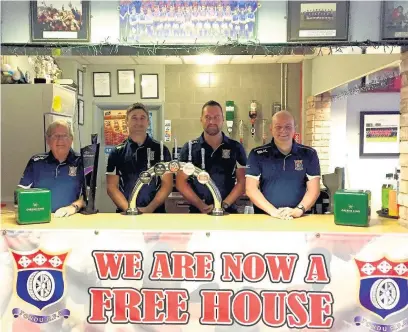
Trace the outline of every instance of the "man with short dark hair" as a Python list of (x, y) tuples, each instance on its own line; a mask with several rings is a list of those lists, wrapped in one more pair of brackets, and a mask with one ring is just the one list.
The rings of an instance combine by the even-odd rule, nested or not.
[[(141, 172), (146, 171), (148, 163), (148, 156), (150, 159), (150, 164), (152, 167), (157, 163), (161, 161), (160, 143), (151, 138), (146, 132), (149, 125), (149, 114), (146, 107), (140, 103), (135, 103), (128, 108), (126, 118), (129, 135), (128, 139), (124, 142), (115, 147), (109, 155), (106, 174), (107, 174), (107, 193), (118, 208), (117, 212), (126, 211), (128, 207), (128, 202), (131, 198), (130, 196)], [(173, 188), (172, 173), (166, 173), (159, 177), (153, 178), (149, 184), (144, 184), (137, 197), (136, 205), (139, 210), (144, 213), (165, 212), (164, 203)], [(171, 157), (168, 148), (163, 146), (163, 162), (170, 161)], [(150, 157), (148, 154), (148, 148), (150, 148)]]
[(255, 213), (265, 213), (278, 218), (287, 219), (300, 217), (314, 205), (320, 194), (320, 166), (317, 152), (313, 148), (299, 144), (294, 141), (295, 126), (292, 114), (286, 111), (279, 111), (272, 117), (271, 131), (273, 138), (270, 143), (252, 150), (249, 155), (246, 173), (246, 193), (254, 204)]
[[(197, 167), (202, 168), (202, 148), (204, 153), (204, 171), (206, 171), (219, 189), (222, 199), (222, 207), (227, 211), (231, 213), (236, 213), (235, 201), (245, 192), (245, 169), (247, 158), (244, 150), (241, 144), (236, 141), (229, 138), (222, 132), (222, 128), (224, 120), (222, 107), (218, 102), (211, 100), (203, 105), (201, 113), (201, 121), (204, 131), (201, 136), (192, 141), (191, 162)], [(199, 182), (196, 178), (191, 178), (183, 172), (179, 170), (176, 180), (176, 186), (179, 191), (191, 204), (190, 209), (190, 213), (208, 213), (212, 211), (214, 202), (211, 194), (207, 187)], [(189, 145), (187, 142), (183, 147), (180, 154), (180, 161), (185, 162), (189, 162)]]
[(18, 186), (22, 188), (45, 188), (51, 190), (51, 211), (54, 212), (56, 217), (66, 217), (76, 213), (86, 205), (81, 196), (84, 177), (83, 166), (81, 157), (72, 150), (73, 134), (70, 124), (65, 121), (58, 120), (50, 124), (46, 132), (46, 141), (51, 150), (48, 153), (35, 155), (29, 161)]

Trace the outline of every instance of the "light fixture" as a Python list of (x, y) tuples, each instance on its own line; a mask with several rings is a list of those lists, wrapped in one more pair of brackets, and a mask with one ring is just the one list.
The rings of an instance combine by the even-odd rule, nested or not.
[(210, 85), (210, 73), (198, 73), (197, 76), (197, 85), (200, 87), (209, 87)]
[(200, 65), (212, 65), (216, 63), (217, 59), (217, 57), (213, 54), (209, 53), (205, 53), (200, 55), (197, 57), (197, 64)]

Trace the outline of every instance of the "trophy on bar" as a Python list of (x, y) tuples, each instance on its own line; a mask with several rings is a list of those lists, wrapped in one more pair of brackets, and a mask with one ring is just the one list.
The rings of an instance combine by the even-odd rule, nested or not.
[(189, 141), (188, 146), (189, 148), (188, 163), (178, 161), (177, 142), (175, 138), (174, 142), (175, 148), (174, 159), (169, 162), (164, 162), (164, 153), (163, 140), (160, 144), (160, 161), (155, 165), (151, 167), (151, 151), (148, 147), (147, 158), (147, 171), (141, 172), (130, 196), (128, 208), (124, 214), (127, 215), (137, 215), (142, 214), (136, 206), (137, 197), (143, 185), (150, 183), (151, 179), (156, 176), (162, 176), (167, 170), (173, 173), (177, 173), (180, 169), (187, 175), (196, 177), (200, 183), (206, 186), (209, 190), (213, 197), (214, 203), (214, 209), (208, 214), (215, 216), (222, 216), (227, 214), (221, 206), (222, 199), (219, 191), (215, 184), (211, 179), (210, 175), (205, 170), (205, 150), (201, 149), (202, 163), (201, 168), (195, 167), (192, 161), (192, 141)]
[(84, 178), (82, 190), (83, 194), (83, 198), (86, 204), (86, 208), (82, 209), (81, 213), (86, 215), (99, 213), (95, 207), (96, 187), (99, 153), (100, 143), (97, 143), (97, 134), (91, 134), (91, 140), (92, 144), (80, 149), (83, 164), (84, 172)]

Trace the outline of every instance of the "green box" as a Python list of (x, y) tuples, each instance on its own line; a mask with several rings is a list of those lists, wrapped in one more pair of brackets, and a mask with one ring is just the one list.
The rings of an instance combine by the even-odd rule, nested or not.
[(17, 210), (17, 223), (23, 225), (28, 224), (43, 223), (47, 223), (51, 221), (51, 191), (47, 189), (37, 188), (30, 189), (26, 189), (20, 190), (19, 188), (16, 192), (18, 205)]
[(355, 226), (364, 227), (368, 227), (370, 219), (371, 213), (371, 192), (364, 190), (337, 190), (334, 195), (334, 218), (335, 224), (340, 225)]

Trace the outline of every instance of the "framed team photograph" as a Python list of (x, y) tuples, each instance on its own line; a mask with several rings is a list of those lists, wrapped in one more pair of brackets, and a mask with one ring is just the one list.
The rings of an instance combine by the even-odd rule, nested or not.
[(300, 41), (315, 41), (319, 40), (332, 41), (344, 41), (348, 40), (349, 1), (288, 1), (288, 14), (287, 39), (289, 42)]
[(60, 0), (38, 0), (36, 1), (30, 1), (31, 40), (34, 42), (47, 42), (51, 41), (58, 42), (89, 42), (90, 38), (90, 1), (70, 0), (72, 1)]
[(382, 1), (381, 27), (381, 40), (393, 40), (404, 39), (408, 38), (408, 1)]
[(360, 113), (360, 156), (399, 156), (400, 123), (400, 111), (364, 111)]

